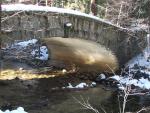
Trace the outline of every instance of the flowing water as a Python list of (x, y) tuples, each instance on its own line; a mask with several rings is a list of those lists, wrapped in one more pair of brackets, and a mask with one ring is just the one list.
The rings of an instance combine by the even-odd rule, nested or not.
[[(21, 75), (17, 70), (21, 67), (27, 70), (32, 69), (29, 66), (18, 62), (6, 61), (1, 61), (1, 72), (3, 75), (1, 73), (0, 79), (0, 109), (4, 110), (9, 109), (14, 109), (20, 106), (24, 107), (26, 112), (31, 113), (95, 113), (91, 110), (88, 110), (84, 108), (83, 107), (79, 102), (80, 101), (83, 103), (88, 101), (90, 104), (92, 106), (100, 111), (100, 113), (104, 113), (103, 109), (107, 111), (107, 113), (118, 113), (119, 109), (118, 98), (118, 93), (115, 91), (107, 88), (102, 85), (98, 84), (97, 86), (93, 88), (77, 89), (62, 89), (62, 87), (67, 85), (69, 82), (73, 84), (78, 84), (76, 83), (84, 82), (80, 79), (72, 76), (66, 76), (46, 77), (44, 76), (43, 78), (35, 75), (33, 76), (30, 74), (27, 79), (27, 77), (23, 79), (18, 79)], [(132, 97), (128, 98), (130, 99), (128, 103), (127, 104), (127, 110), (130, 111), (134, 111), (139, 110), (142, 106), (147, 105), (149, 105), (149, 96), (145, 97), (141, 96), (143, 97)], [(84, 81), (85, 82), (89, 83), (91, 81)], [(7, 73), (2, 73), (4, 72), (2, 71), (7, 71)], [(19, 76), (16, 76), (16, 72), (17, 74)], [(14, 70), (13, 74), (12, 70)]]

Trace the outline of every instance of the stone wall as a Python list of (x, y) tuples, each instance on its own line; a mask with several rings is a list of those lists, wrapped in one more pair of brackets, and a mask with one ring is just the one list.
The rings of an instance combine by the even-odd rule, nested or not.
[(132, 32), (113, 25), (109, 24), (105, 22), (90, 18), (82, 16), (74, 15), (70, 14), (66, 14), (47, 12), (23, 12), (19, 11), (21, 12), (3, 12), (3, 17), (6, 17), (2, 21), (2, 27), (3, 35), (1, 35), (2, 38), (4, 42), (12, 42), (15, 40), (24, 40), (32, 38), (39, 38), (46, 37), (48, 38), (61, 36), (59, 37), (64, 37), (64, 24), (68, 22), (72, 23), (72, 27), (67, 32), (69, 37), (74, 38), (78, 37), (79, 38), (83, 38), (88, 40), (92, 40), (103, 45), (113, 51), (116, 55), (121, 65), (125, 63), (130, 59), (138, 53), (146, 46), (145, 41), (145, 33), (141, 32), (133, 33)]

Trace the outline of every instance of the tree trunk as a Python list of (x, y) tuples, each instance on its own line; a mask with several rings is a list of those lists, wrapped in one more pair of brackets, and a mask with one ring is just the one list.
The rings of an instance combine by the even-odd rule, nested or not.
[(150, 4), (150, 0), (148, 3), (148, 15), (149, 23), (148, 21), (149, 25), (149, 35), (150, 33), (150, 6), (149, 8)]
[(1, 21), (2, 11), (1, 10), (2, 10), (1, 6), (2, 2), (2, 0), (0, 0), (0, 54), (1, 56), (1, 41), (2, 43), (1, 34)]
[(98, 15), (97, 14), (97, 11), (96, 0), (91, 0), (91, 11), (94, 16)]

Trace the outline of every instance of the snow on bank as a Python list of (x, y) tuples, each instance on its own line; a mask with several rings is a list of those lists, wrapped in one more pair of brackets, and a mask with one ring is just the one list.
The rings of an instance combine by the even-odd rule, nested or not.
[[(30, 54), (36, 59), (46, 61), (44, 60), (48, 60), (49, 54), (48, 55), (48, 50), (46, 46), (36, 45), (38, 41), (37, 39), (32, 39), (24, 41), (16, 42), (12, 45), (9, 47), (6, 48), (16, 48), (18, 52), (21, 52), (27, 49), (27, 51), (26, 52), (32, 51), (31, 52)], [(39, 46), (41, 47), (38, 47)]]
[(136, 65), (138, 65), (140, 67), (144, 67), (150, 70), (150, 57), (149, 59), (150, 55), (150, 51), (148, 47), (143, 51), (144, 52), (140, 54), (128, 62), (127, 67), (128, 65), (131, 69), (132, 68)]
[(143, 53), (140, 54), (128, 62), (127, 67), (129, 67), (129, 72), (127, 72), (126, 76), (122, 76), (116, 75), (109, 78), (114, 79), (120, 83), (118, 85), (120, 89), (125, 89), (123, 88), (122, 88), (122, 84), (125, 88), (126, 85), (133, 85), (138, 87), (142, 89), (149, 89), (150, 91), (150, 36), (148, 33), (147, 38), (148, 47), (144, 50), (143, 49)]
[(126, 87), (124, 86), (129, 86), (133, 85), (138, 87), (142, 89), (150, 89), (150, 81), (146, 78), (141, 77), (140, 79), (135, 79), (128, 77), (124, 77), (117, 75), (114, 76), (109, 78), (111, 78), (117, 80), (119, 82), (118, 86), (120, 89), (124, 89), (123, 86)]
[[(140, 72), (140, 70), (132, 69), (134, 70), (130, 69), (130, 73), (129, 74), (125, 76), (115, 75), (109, 78), (112, 79), (113, 79), (119, 82), (118, 87), (122, 89), (123, 89), (127, 86), (131, 86), (132, 85), (142, 89), (149, 89), (150, 91), (150, 70), (148, 71), (143, 71), (142, 68)], [(124, 88), (121, 87), (124, 86)], [(137, 74), (138, 73), (140, 74)]]
[(118, 27), (120, 26), (116, 26), (116, 25), (109, 22), (105, 20), (95, 16), (84, 13), (77, 11), (68, 9), (60, 8), (45, 6), (32, 5), (18, 4), (11, 4), (9, 5), (2, 5), (2, 11), (36, 11), (47, 12), (62, 13), (75, 15), (80, 16), (91, 18), (105, 23)]
[(79, 85), (74, 86), (70, 83), (69, 82), (67, 87), (63, 87), (64, 90), (66, 88), (71, 89), (83, 89), (89, 87), (95, 87), (96, 86), (96, 82), (92, 82), (89, 86), (88, 84), (83, 82), (84, 83), (77, 84)]
[(11, 110), (13, 111), (8, 110), (4, 111), (4, 112), (0, 110), (0, 113), (28, 113), (26, 112), (25, 112), (23, 107), (19, 107), (15, 110)]

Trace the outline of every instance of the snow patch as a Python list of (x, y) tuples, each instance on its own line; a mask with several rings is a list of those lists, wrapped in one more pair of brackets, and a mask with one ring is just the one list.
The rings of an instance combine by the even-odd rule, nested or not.
[(14, 44), (16, 46), (26, 47), (31, 44), (34, 44), (39, 40), (35, 39), (31, 39), (31, 40), (19, 42)]
[(89, 86), (85, 83), (81, 83), (75, 86), (74, 86), (70, 83), (67, 84), (69, 85), (65, 88), (75, 89), (73, 88), (78, 89), (82, 89), (86, 87), (87, 87)]
[(115, 75), (109, 78), (119, 81), (120, 81), (121, 77), (117, 75)]
[(89, 86), (87, 83), (82, 82), (82, 83), (77, 84), (79, 85), (74, 86), (70, 83), (69, 82), (67, 87), (63, 87), (63, 89), (67, 88), (72, 89), (83, 89), (89, 87), (95, 87), (96, 86), (96, 82), (92, 82)]
[[(37, 49), (32, 51), (31, 53), (34, 57), (35, 55), (35, 59), (44, 60), (48, 60), (48, 55), (49, 57), (48, 52), (48, 50), (46, 46), (41, 46), (39, 50), (37, 50)], [(40, 52), (37, 52), (39, 51), (40, 49)], [(40, 53), (40, 56), (39, 54)]]
[(89, 86), (85, 83), (81, 83), (77, 85), (76, 84), (75, 88), (84, 88)]
[(28, 113), (26, 112), (25, 112), (23, 107), (19, 107), (15, 110), (11, 110), (13, 111), (8, 110), (4, 111), (4, 112), (0, 110), (0, 113)]

